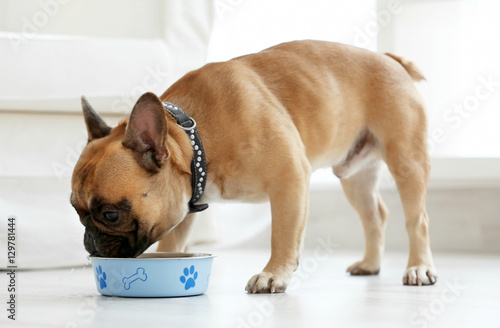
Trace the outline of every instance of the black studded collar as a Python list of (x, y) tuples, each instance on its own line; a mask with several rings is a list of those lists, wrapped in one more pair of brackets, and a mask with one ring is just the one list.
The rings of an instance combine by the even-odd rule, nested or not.
[(206, 177), (207, 171), (205, 154), (202, 143), (196, 128), (196, 121), (177, 105), (169, 102), (163, 102), (164, 109), (176, 119), (177, 123), (187, 134), (190, 139), (191, 144), (193, 148), (193, 158), (191, 163), (192, 179), (192, 196), (188, 203), (189, 209), (189, 213), (193, 213), (202, 211), (208, 208), (208, 204), (195, 204), (202, 196), (204, 192), (206, 184)]

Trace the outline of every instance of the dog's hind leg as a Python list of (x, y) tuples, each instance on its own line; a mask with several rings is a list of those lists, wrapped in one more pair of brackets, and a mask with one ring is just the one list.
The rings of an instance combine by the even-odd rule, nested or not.
[(363, 275), (378, 274), (380, 269), (381, 257), (384, 250), (386, 220), (388, 212), (377, 188), (379, 177), (379, 173), (382, 161), (380, 160), (373, 160), (347, 179), (341, 179), (342, 186), (345, 194), (351, 204), (359, 214), (363, 226), (365, 238), (365, 250), (363, 259), (351, 265), (347, 270), (351, 275)]
[(407, 267), (403, 277), (403, 284), (408, 285), (427, 285), (436, 283), (437, 277), (431, 253), (429, 233), (429, 219), (425, 208), (426, 190), (430, 174), (430, 160), (426, 148), (425, 129), (415, 129), (412, 133), (408, 133), (405, 137), (392, 140), (385, 145), (386, 161), (391, 172), (396, 182), (406, 217), (406, 228), (409, 238), (409, 257)]
[[(424, 104), (420, 95), (409, 79), (400, 75), (397, 83), (381, 84), (377, 94), (379, 98), (373, 98), (386, 100), (378, 105), (384, 110), (373, 111), (374, 115), (370, 119), (372, 131), (382, 145), (384, 158), (396, 182), (405, 214), (406, 222), (406, 228), (409, 238), (409, 258), (406, 270), (403, 277), (403, 283), (409, 285), (427, 285), (436, 283), (437, 277), (431, 253), (429, 233), (429, 219), (425, 208), (427, 184), (430, 176), (430, 161), (427, 149), (427, 124)], [(388, 54), (404, 68), (414, 81), (422, 79), (422, 75), (413, 64), (397, 56)], [(397, 76), (395, 70), (393, 76)]]

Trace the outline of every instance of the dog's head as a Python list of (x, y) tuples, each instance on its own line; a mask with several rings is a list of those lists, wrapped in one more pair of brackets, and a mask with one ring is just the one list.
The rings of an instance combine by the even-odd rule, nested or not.
[(190, 176), (191, 147), (183, 131), (169, 133), (165, 113), (161, 102), (154, 94), (146, 93), (138, 100), (133, 109), (130, 118), (111, 128), (104, 121), (82, 96), (82, 106), (88, 133), (88, 143), (82, 152), (73, 172), (71, 203), (79, 215), (81, 223), (85, 226), (84, 246), (92, 256), (117, 257), (135, 257), (144, 251), (153, 243), (162, 238), (174, 227), (182, 221), (187, 212), (187, 202), (191, 193)]

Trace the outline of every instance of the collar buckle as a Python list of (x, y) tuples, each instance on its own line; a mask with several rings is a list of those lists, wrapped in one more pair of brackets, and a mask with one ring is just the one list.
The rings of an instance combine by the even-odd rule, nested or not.
[[(186, 121), (181, 124), (178, 125), (183, 129), (183, 130), (188, 131), (192, 129), (196, 128), (197, 123), (196, 122), (193, 118), (189, 118), (191, 119), (188, 121)], [(190, 121), (192, 124), (191, 126), (185, 127), (184, 125), (185, 123), (189, 123)]]

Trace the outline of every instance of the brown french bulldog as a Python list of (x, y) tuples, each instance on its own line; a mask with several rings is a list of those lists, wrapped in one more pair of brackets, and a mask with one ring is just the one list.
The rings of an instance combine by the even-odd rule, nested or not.
[(272, 212), (272, 242), (271, 257), (264, 269), (249, 280), (245, 290), (250, 293), (284, 292), (297, 264), (308, 212), (310, 172), (329, 165), (340, 179), (345, 193), (362, 220), (366, 241), (365, 256), (346, 270), (353, 275), (378, 274), (383, 253), (387, 210), (377, 189), (380, 168), (384, 160), (395, 180), (404, 208), (410, 248), (408, 264), (402, 282), (408, 285), (435, 284), (437, 277), (431, 253), (428, 231), (429, 220), (425, 209), (426, 187), (429, 178), (430, 164), (426, 146), (426, 116), (423, 101), (412, 83), (424, 78), (412, 63), (391, 54), (379, 54), (342, 44), (317, 41), (298, 41), (281, 44), (258, 53), (236, 58), (226, 62), (208, 64), (187, 74), (170, 87), (160, 98), (151, 93), (144, 94), (135, 104), (130, 117), (113, 128), (109, 127), (82, 97), (83, 110), (88, 132), (88, 143), (74, 169), (71, 202), (86, 228), (84, 243), (90, 255), (110, 257), (135, 257), (159, 240), (158, 251), (182, 251), (193, 220), (190, 199), (196, 186), (192, 184), (194, 152), (190, 136), (164, 108), (163, 100), (176, 104), (192, 118), (204, 148), (207, 171), (200, 201), (207, 202), (227, 199), (254, 202), (270, 201)]

